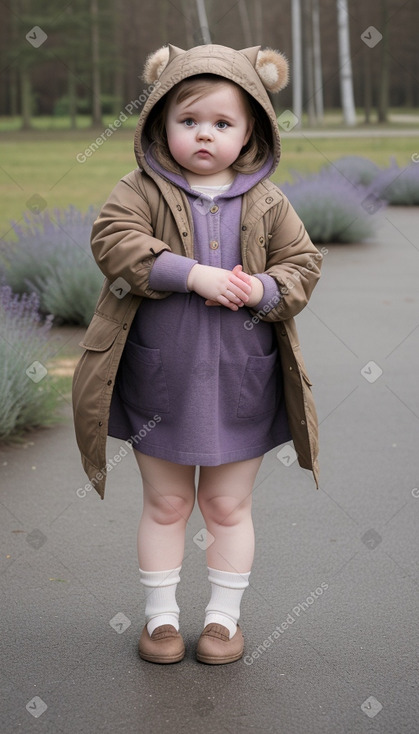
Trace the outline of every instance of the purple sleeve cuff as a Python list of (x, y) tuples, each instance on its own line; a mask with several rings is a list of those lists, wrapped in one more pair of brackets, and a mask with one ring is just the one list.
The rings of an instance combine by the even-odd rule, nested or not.
[(254, 277), (256, 277), (261, 281), (264, 288), (264, 293), (262, 298), (258, 304), (251, 309), (257, 311), (263, 310), (267, 313), (280, 303), (281, 295), (278, 286), (274, 278), (268, 274), (262, 273), (264, 274), (254, 274)]
[(152, 267), (149, 279), (150, 288), (157, 291), (171, 291), (185, 293), (189, 292), (187, 285), (187, 280), (191, 269), (198, 261), (167, 251), (163, 251), (156, 259)]

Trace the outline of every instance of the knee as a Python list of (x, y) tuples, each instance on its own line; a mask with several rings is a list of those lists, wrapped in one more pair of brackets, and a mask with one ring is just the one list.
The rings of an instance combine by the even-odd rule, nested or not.
[(162, 525), (168, 525), (180, 522), (187, 522), (191, 513), (193, 508), (194, 500), (177, 495), (165, 495), (154, 498), (145, 509), (155, 522)]
[(198, 495), (198, 501), (200, 509), (206, 522), (217, 524), (227, 527), (237, 525), (249, 516), (251, 512), (251, 504), (247, 499), (241, 502), (237, 498), (226, 496), (217, 496), (207, 499)]

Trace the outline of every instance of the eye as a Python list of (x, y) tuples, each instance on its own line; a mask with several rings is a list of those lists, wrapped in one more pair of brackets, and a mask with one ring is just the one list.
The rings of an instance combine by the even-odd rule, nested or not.
[(218, 123), (217, 121), (216, 127), (218, 127), (218, 129), (223, 130), (227, 129), (229, 126), (229, 124), (227, 122), (223, 121), (219, 121)]
[(184, 120), (183, 123), (186, 127), (192, 127), (194, 124), (194, 120), (192, 118), (188, 118)]

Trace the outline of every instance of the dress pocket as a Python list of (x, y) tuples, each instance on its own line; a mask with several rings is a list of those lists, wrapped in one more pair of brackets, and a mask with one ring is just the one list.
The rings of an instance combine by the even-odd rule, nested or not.
[(276, 349), (271, 355), (261, 356), (248, 356), (246, 365), (240, 389), (240, 393), (237, 412), (238, 418), (254, 418), (268, 414), (276, 410), (279, 388), (279, 367), (277, 355)]
[(166, 378), (159, 349), (146, 347), (134, 343), (128, 340), (126, 343), (120, 365), (118, 376), (119, 389), (122, 400), (139, 411), (147, 411), (165, 413), (169, 413), (169, 397)]

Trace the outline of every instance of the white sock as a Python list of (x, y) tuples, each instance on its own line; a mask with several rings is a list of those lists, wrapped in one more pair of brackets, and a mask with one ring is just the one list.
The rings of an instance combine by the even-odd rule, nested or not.
[(229, 631), (229, 635), (230, 639), (234, 636), (237, 630), (237, 625), (240, 615), (240, 604), (245, 589), (249, 584), (250, 571), (242, 574), (226, 572), (208, 567), (209, 576), (208, 577), (211, 584), (211, 598), (205, 610), (206, 614), (205, 618), (204, 627), (211, 623), (217, 623), (225, 626)]
[(157, 627), (164, 624), (168, 624), (172, 625), (179, 631), (179, 608), (176, 602), (176, 591), (180, 578), (179, 574), (181, 567), (162, 571), (144, 571), (140, 568), (140, 581), (146, 588), (146, 595), (145, 615), (148, 632), (150, 636)]

